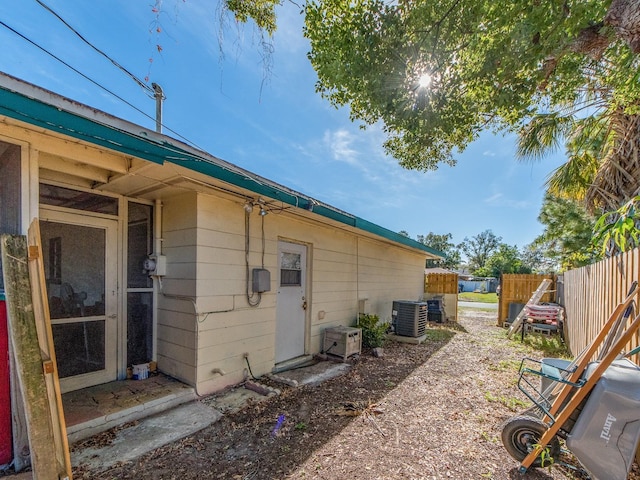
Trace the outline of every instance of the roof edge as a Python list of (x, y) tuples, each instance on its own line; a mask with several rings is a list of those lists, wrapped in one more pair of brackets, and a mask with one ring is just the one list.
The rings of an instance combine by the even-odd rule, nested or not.
[(248, 171), (164, 134), (149, 129), (72, 100), (4, 73), (0, 71), (0, 114), (54, 132), (65, 135), (112, 150), (159, 164), (168, 162), (177, 164), (263, 196), (271, 198), (402, 245), (436, 257), (444, 257), (444, 254), (415, 240), (385, 228)]

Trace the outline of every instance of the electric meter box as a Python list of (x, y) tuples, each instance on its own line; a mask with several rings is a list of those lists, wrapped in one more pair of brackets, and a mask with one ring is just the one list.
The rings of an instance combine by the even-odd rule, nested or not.
[(271, 290), (270, 270), (264, 269), (256, 269), (258, 268), (252, 270), (252, 288), (253, 292), (260, 293), (267, 292)]
[(144, 268), (150, 276), (166, 276), (166, 272), (167, 266), (166, 256), (162, 255), (157, 255), (153, 254), (148, 256), (145, 260), (143, 266)]

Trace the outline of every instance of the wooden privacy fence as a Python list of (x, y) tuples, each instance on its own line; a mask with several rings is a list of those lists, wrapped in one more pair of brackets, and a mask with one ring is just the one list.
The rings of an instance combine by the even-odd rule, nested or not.
[(458, 294), (458, 274), (454, 273), (430, 273), (425, 275), (425, 280), (424, 293), (450, 294)]
[(424, 299), (442, 297), (445, 316), (447, 321), (457, 321), (458, 281), (458, 274), (454, 273), (429, 273), (425, 275), (424, 294)]
[(546, 294), (540, 299), (540, 303), (548, 302), (552, 302), (556, 299), (554, 293), (556, 280), (554, 275), (518, 274), (503, 274), (501, 281), (501, 290), (499, 299), (498, 318), (498, 323), (501, 327), (509, 317), (509, 304), (513, 303), (526, 304), (536, 290), (544, 279), (549, 279), (553, 282), (550, 287), (551, 292)]
[[(565, 307), (567, 319), (565, 327), (565, 337), (569, 347), (574, 355), (579, 354), (597, 335), (608, 318), (616, 307), (626, 296), (632, 282), (639, 280), (640, 264), (640, 252), (637, 248), (612, 258), (604, 260), (592, 265), (569, 271), (564, 273)], [(627, 351), (638, 346), (639, 341), (637, 333), (627, 346)], [(638, 308), (631, 317), (630, 322), (638, 313)], [(639, 358), (634, 358), (637, 364)]]

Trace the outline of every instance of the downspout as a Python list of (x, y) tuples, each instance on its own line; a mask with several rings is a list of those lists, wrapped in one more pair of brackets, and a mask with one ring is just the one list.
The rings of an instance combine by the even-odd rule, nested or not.
[[(154, 253), (157, 256), (162, 254), (162, 203), (160, 199), (156, 199), (154, 206), (153, 232), (154, 244)], [(158, 319), (158, 294), (161, 289), (161, 281), (160, 277), (156, 277), (158, 281), (153, 284), (154, 288), (155, 306), (153, 310), (152, 329), (152, 339), (153, 337), (152, 354), (154, 360), (157, 360), (157, 341)]]

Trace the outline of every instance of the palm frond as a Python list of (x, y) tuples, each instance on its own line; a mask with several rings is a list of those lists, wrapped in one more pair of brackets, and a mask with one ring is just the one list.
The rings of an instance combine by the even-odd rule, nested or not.
[(565, 116), (554, 113), (536, 114), (519, 132), (516, 155), (518, 160), (523, 161), (538, 161), (547, 154), (555, 152), (559, 147), (567, 134), (568, 134), (575, 119), (572, 115)]

